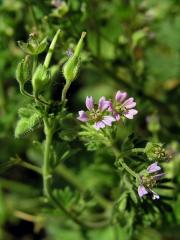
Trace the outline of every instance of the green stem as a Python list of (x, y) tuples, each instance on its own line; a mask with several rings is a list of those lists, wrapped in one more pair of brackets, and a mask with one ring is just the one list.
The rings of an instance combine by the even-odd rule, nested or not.
[[(119, 161), (119, 162), (124, 169), (131, 175), (136, 178), (138, 177), (138, 174), (137, 174), (124, 162), (123, 157), (124, 153), (123, 155), (124, 152), (120, 152), (118, 148), (116, 147), (113, 138), (112, 140), (112, 136), (105, 131), (102, 132), (106, 135), (105, 136), (109, 138), (111, 142), (111, 146), (110, 146), (115, 156)], [(107, 142), (107, 147), (109, 147), (108, 143)], [(139, 147), (139, 149), (137, 148), (139, 151), (140, 149)], [(142, 149), (141, 150), (142, 152)]]
[(46, 136), (44, 154), (44, 160), (42, 172), (43, 174), (43, 185), (44, 195), (52, 202), (54, 206), (58, 208), (62, 211), (71, 219), (79, 225), (84, 228), (84, 227), (92, 229), (96, 228), (100, 228), (105, 227), (108, 225), (109, 225), (109, 220), (107, 220), (100, 222), (86, 222), (82, 220), (82, 221), (78, 218), (71, 212), (68, 211), (60, 201), (56, 199), (52, 193), (51, 184), (51, 176), (52, 178), (50, 164), (49, 165), (50, 158), (50, 149), (52, 141), (53, 133), (51, 126), (51, 124), (49, 123), (47, 118), (45, 118), (44, 121), (44, 131)]
[(47, 106), (49, 105), (49, 103), (43, 100), (37, 95), (35, 95), (35, 100), (36, 100), (41, 103)]
[(42, 172), (40, 168), (30, 163), (26, 162), (25, 162), (20, 159), (20, 162), (18, 162), (18, 166), (19, 165), (23, 167), (31, 170), (36, 172), (37, 173), (42, 174)]
[(46, 136), (44, 152), (44, 159), (42, 172), (43, 174), (43, 183), (44, 195), (48, 197), (49, 197), (49, 191), (50, 181), (52, 176), (51, 175), (49, 163), (50, 157), (50, 150), (52, 139), (53, 134), (51, 128), (50, 128), (48, 123), (48, 119), (45, 119), (44, 122), (44, 131)]
[(130, 151), (130, 152), (135, 153), (144, 153), (144, 148), (135, 148), (131, 150)]
[(122, 167), (131, 175), (136, 178), (138, 177), (138, 174), (137, 174), (126, 164), (122, 158), (118, 158), (119, 161)]
[(131, 175), (136, 178), (138, 177), (138, 174), (135, 173), (124, 161), (122, 157), (122, 153), (120, 153), (120, 152), (115, 146), (111, 146), (112, 148), (112, 150), (114, 154), (119, 161), (119, 162), (124, 169)]
[(71, 84), (71, 82), (66, 82), (66, 83), (62, 91), (61, 101), (64, 102), (65, 102), (66, 98), (66, 95), (69, 88)]
[(27, 96), (31, 98), (34, 98), (34, 96), (30, 94), (26, 91), (24, 89), (24, 85), (23, 87), (20, 83), (20, 91), (22, 95)]

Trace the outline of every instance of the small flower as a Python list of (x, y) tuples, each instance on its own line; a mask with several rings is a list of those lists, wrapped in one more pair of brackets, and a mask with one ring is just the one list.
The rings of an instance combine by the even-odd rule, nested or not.
[(116, 120), (113, 116), (109, 115), (105, 115), (108, 113), (107, 110), (108, 109), (110, 105), (110, 101), (107, 101), (104, 96), (100, 98), (99, 101), (98, 105), (94, 104), (94, 101), (92, 96), (88, 97), (87, 95), (86, 100), (86, 102), (85, 103), (88, 110), (87, 112), (83, 111), (84, 110), (79, 111), (79, 115), (77, 119), (83, 122), (89, 122), (87, 121), (94, 123), (94, 128), (98, 130), (107, 126), (112, 126), (112, 122), (116, 121)]
[(70, 48), (68, 48), (66, 52), (67, 56), (70, 57), (73, 55), (73, 50)]
[(59, 8), (62, 3), (62, 1), (60, 0), (53, 0), (51, 3), (54, 7)]
[(150, 193), (152, 196), (152, 198), (153, 200), (161, 198), (160, 197), (160, 196), (151, 189), (156, 185), (156, 181), (160, 180), (165, 174), (164, 173), (160, 173), (155, 175), (150, 175), (151, 173), (155, 173), (162, 169), (160, 168), (162, 167), (158, 166), (157, 162), (156, 162), (152, 164), (146, 169), (147, 173), (140, 177), (140, 184), (138, 188), (138, 195), (141, 197)]
[(115, 101), (110, 103), (109, 112), (110, 110), (113, 114), (113, 115), (117, 121), (123, 116), (129, 119), (133, 119), (134, 117), (138, 112), (134, 107), (136, 106), (136, 103), (132, 97), (131, 98), (127, 98), (127, 93), (125, 92), (117, 91), (117, 92), (115, 96)]
[(148, 192), (144, 186), (142, 185), (141, 184), (138, 188), (138, 193), (140, 197), (144, 196), (144, 195), (148, 194)]

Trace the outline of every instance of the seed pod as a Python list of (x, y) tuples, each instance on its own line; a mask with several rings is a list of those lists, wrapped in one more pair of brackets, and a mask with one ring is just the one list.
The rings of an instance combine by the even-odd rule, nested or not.
[(68, 60), (65, 64), (63, 68), (63, 74), (67, 82), (72, 82), (76, 77), (79, 69), (80, 63), (80, 55), (83, 45), (83, 41), (86, 34), (86, 32), (83, 32), (79, 41), (75, 49), (74, 53)]
[(166, 160), (167, 156), (166, 151), (163, 147), (163, 145), (159, 143), (153, 143), (149, 142), (146, 144), (145, 151), (145, 152), (149, 160), (154, 161), (154, 160), (157, 161), (162, 161)]
[(50, 73), (49, 71), (44, 65), (40, 64), (36, 69), (34, 74), (33, 75), (32, 79), (32, 83), (34, 95), (37, 95), (44, 90), (46, 86), (50, 83)]

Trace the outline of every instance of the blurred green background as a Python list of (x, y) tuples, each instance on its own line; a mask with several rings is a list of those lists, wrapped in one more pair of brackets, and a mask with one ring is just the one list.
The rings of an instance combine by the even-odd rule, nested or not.
[[(179, 192), (180, 174), (180, 152), (180, 113), (179, 109), (180, 95), (180, 5), (178, 0), (71, 0), (67, 1), (55, 0), (0, 0), (0, 7), (0, 159), (0, 240), (29, 239), (75, 240), (90, 239), (115, 240), (119, 239), (158, 240), (166, 240), (180, 239), (180, 196)], [(165, 143), (174, 156), (165, 167), (172, 182), (174, 189), (166, 209), (164, 208), (154, 216), (140, 212), (139, 216), (135, 216), (129, 226), (122, 221), (122, 226), (116, 229), (109, 228), (90, 232), (87, 237), (74, 227), (70, 230), (59, 220), (56, 212), (49, 214), (47, 210), (42, 203), (42, 186), (41, 177), (17, 161), (17, 156), (28, 162), (42, 165), (42, 154), (36, 141), (42, 138), (41, 130), (28, 134), (21, 139), (14, 139), (14, 130), (18, 117), (18, 108), (28, 104), (29, 100), (20, 95), (17, 82), (15, 78), (15, 72), (17, 64), (24, 55), (17, 43), (18, 40), (27, 41), (29, 34), (34, 32), (41, 39), (47, 36), (49, 43), (58, 28), (62, 30), (53, 58), (53, 66), (56, 73), (52, 91), (55, 100), (60, 100), (61, 92), (64, 82), (62, 74), (62, 66), (67, 56), (67, 52), (74, 47), (82, 31), (87, 31), (86, 42), (82, 56), (82, 61), (80, 73), (68, 93), (69, 102), (67, 108), (77, 116), (77, 111), (84, 107), (84, 100), (87, 95), (92, 95), (97, 99), (103, 95), (109, 97), (118, 90), (125, 90), (137, 100), (138, 116), (119, 132), (119, 139), (124, 138), (134, 130), (143, 139), (151, 141)], [(67, 165), (72, 167), (74, 172), (88, 188), (93, 189), (103, 182), (105, 187), (112, 187), (112, 181), (115, 187), (116, 178), (109, 171), (108, 164), (102, 160), (110, 157), (100, 152), (87, 154), (86, 150), (76, 140), (76, 135), (70, 145), (78, 150), (74, 154), (76, 161), (68, 160)], [(93, 159), (103, 169), (99, 175), (94, 170)], [(60, 186), (65, 187), (67, 182), (60, 175)], [(123, 214), (125, 219), (129, 218), (128, 211)], [(41, 53), (40, 59), (44, 59), (44, 53)], [(144, 204), (141, 208), (147, 208)]]

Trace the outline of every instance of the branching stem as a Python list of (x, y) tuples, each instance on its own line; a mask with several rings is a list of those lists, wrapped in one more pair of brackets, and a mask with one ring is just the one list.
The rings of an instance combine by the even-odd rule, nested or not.
[(81, 220), (72, 213), (73, 212), (68, 211), (60, 201), (55, 198), (52, 192), (51, 187), (51, 181), (52, 175), (50, 165), (50, 149), (52, 142), (53, 133), (52, 124), (50, 123), (48, 118), (44, 118), (44, 130), (46, 138), (45, 142), (44, 155), (43, 170), (42, 168), (43, 178), (43, 185), (44, 195), (52, 202), (54, 206), (58, 208), (62, 211), (71, 219), (83, 228), (88, 228), (92, 229), (97, 228), (101, 228), (105, 227), (110, 224), (110, 221), (109, 220), (105, 220), (100, 222), (87, 222), (83, 220)]
[(136, 178), (138, 178), (138, 174), (131, 169), (124, 161), (122, 157), (123, 155), (116, 147), (112, 145), (111, 148), (112, 146), (112, 150), (114, 154), (123, 168), (131, 175)]

